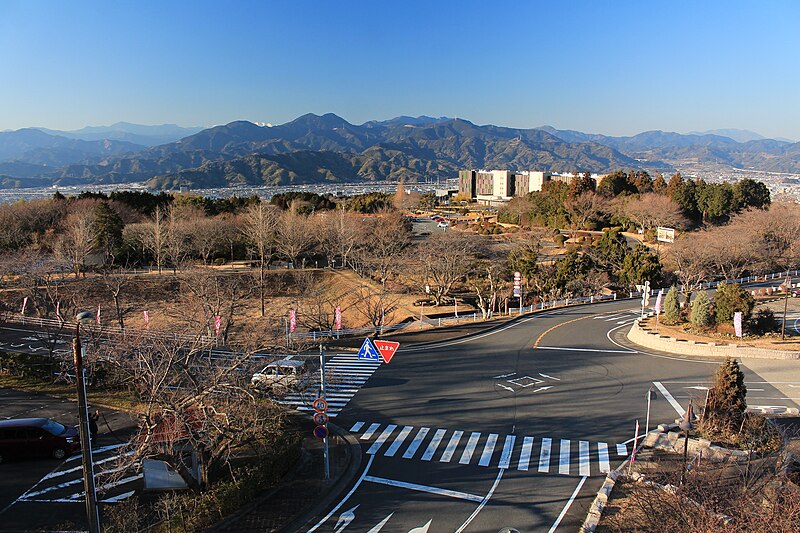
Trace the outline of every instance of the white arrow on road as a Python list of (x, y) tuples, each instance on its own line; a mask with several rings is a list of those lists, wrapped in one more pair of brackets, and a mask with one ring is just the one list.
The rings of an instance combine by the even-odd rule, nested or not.
[(512, 392), (514, 392), (514, 389), (512, 388), (498, 383), (497, 385), (502, 388)]
[(543, 386), (545, 387), (540, 387), (530, 392), (532, 392), (533, 393), (547, 390), (553, 387), (554, 386)]
[(378, 533), (389, 520), (393, 515), (395, 513), (392, 513), (389, 515), (374, 527), (367, 532), (368, 533)]
[(432, 522), (432, 520), (429, 520), (425, 525), (415, 528), (409, 531), (408, 533), (427, 533)]
[(360, 504), (341, 514), (334, 529), (334, 533), (339, 533), (345, 529), (355, 518), (355, 511), (359, 506)]

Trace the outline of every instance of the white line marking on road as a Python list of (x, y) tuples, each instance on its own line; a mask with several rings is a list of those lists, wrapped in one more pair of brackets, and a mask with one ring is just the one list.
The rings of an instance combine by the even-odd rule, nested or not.
[(582, 477), (573, 493), (567, 502), (559, 515), (554, 523), (549, 530), (548, 533), (554, 533), (568, 511), (572, 503), (581, 489), (587, 478), (586, 476)]
[(539, 376), (549, 379), (560, 381), (561, 379), (556, 377), (541, 373), (539, 373)]
[(418, 432), (406, 451), (402, 457), (406, 459), (412, 458), (414, 456), (426, 435), (429, 432), (430, 428), (426, 427), (422, 427)]
[(317, 529), (331, 517), (350, 497), (357, 489), (363, 481), (366, 476), (375, 457), (374, 455), (369, 457), (368, 462), (361, 476), (360, 477), (347, 494), (332, 510), (307, 532), (311, 533)]
[(454, 431), (440, 459), (440, 462), (450, 462), (453, 456), (457, 446), (463, 434), (463, 431), (457, 431)]
[(395, 513), (391, 513), (375, 526), (366, 533), (379, 533), (393, 515)]
[(551, 447), (551, 438), (543, 438), (540, 448), (540, 454), (538, 468), (538, 472), (549, 472), (550, 457)]
[(511, 372), (513, 373), (502, 374), (504, 375), (495, 376), (493, 379), (498, 379), (508, 377), (516, 374), (516, 372)]
[(584, 476), (590, 476), (589, 450), (589, 441), (579, 441), (579, 475)]
[(439, 445), (446, 431), (445, 429), (437, 429), (432, 439), (423, 455), (422, 454), (421, 460), (426, 461), (430, 461)]
[(498, 383), (497, 385), (502, 388), (512, 392), (514, 392), (514, 389), (510, 387)]
[(411, 529), (408, 533), (428, 533), (430, 526), (432, 522), (432, 519), (422, 526), (415, 528)]
[(105, 503), (115, 503), (126, 499), (134, 495), (136, 491), (130, 491), (116, 496), (105, 499), (99, 501)]
[(616, 444), (617, 454), (619, 456), (626, 456), (628, 455), (627, 446), (624, 444)]
[(398, 426), (394, 424), (390, 424), (379, 436), (368, 450), (366, 453), (372, 455), (378, 452), (378, 451), (383, 444), (389, 437), (396, 428)]
[(559, 466), (559, 474), (565, 475), (569, 475), (570, 471), (570, 441), (565, 439), (560, 439)]
[(502, 469), (506, 469), (509, 468), (512, 453), (516, 437), (513, 435), (507, 435), (504, 442), (504, 445), (499, 462), (498, 467)]
[(472, 432), (466, 446), (462, 454), (462, 456), (459, 462), (461, 464), (467, 464), (471, 461), (472, 455), (475, 449), (481, 434), (478, 432)]
[(407, 482), (372, 476), (366, 476), (365, 481), (391, 486), (446, 496), (470, 501), (479, 502), (483, 500), (482, 496), (457, 491)]
[(350, 432), (357, 432), (363, 427), (365, 423), (360, 421), (358, 422), (357, 422), (351, 427)]
[(489, 465), (498, 436), (497, 434), (489, 434), (484, 448), (480, 459), (478, 463), (479, 466), (483, 466), (485, 467)]
[[(653, 353), (639, 350), (633, 352), (653, 357), (666, 359), (685, 362), (686, 363), (695, 363), (704, 364), (719, 365), (719, 362), (713, 361), (689, 359)], [(626, 325), (621, 326), (617, 326), (611, 329), (607, 332), (606, 336), (611, 343), (621, 348), (626, 349), (628, 348), (613, 340), (610, 334)]]
[(488, 502), (492, 496), (503, 475), (503, 474), (507, 470), (503, 469), (499, 469), (498, 475), (494, 483), (485, 497), (476, 509), (468, 518), (454, 533), (462, 533)]
[[(104, 452), (122, 447), (127, 445), (130, 443), (123, 443), (119, 444), (110, 445), (98, 448), (92, 450), (93, 456)], [(65, 460), (65, 462), (73, 461), (78, 459), (82, 459), (82, 455), (78, 454), (79, 455), (74, 455)]]
[(360, 438), (362, 440), (367, 440), (373, 435), (375, 431), (379, 428), (380, 424), (376, 423), (372, 423), (369, 427), (366, 432), (363, 433)]
[(653, 384), (655, 385), (668, 401), (680, 416), (684, 416), (685, 410), (675, 399), (665, 387), (660, 382), (654, 381)]
[(395, 439), (394, 441), (384, 455), (388, 457), (393, 457), (399, 449), (402, 444), (406, 438), (413, 428), (412, 426), (404, 426), (404, 427)]
[(612, 350), (600, 349), (580, 348), (566, 347), (544, 346), (537, 346), (536, 349), (539, 350), (551, 350), (564, 351), (587, 352), (610, 353), (637, 353), (639, 352), (628, 350)]
[(518, 463), (518, 470), (524, 471), (528, 470), (531, 452), (534, 440), (534, 438), (525, 436), (523, 440), (523, 443)]
[(597, 442), (598, 454), (598, 459), (600, 471), (602, 473), (606, 473), (610, 472), (610, 468), (608, 448), (607, 443), (603, 442)]

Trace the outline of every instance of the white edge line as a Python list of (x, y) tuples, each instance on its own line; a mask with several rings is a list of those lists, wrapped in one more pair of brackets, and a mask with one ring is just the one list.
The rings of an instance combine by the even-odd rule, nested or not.
[(661, 382), (655, 381), (653, 383), (659, 390), (680, 416), (685, 416), (685, 411), (684, 409), (664, 386)]
[(577, 485), (574, 491), (562, 510), (558, 517), (549, 530), (548, 533), (552, 533), (556, 531), (562, 520), (568, 511), (572, 503), (577, 496), (588, 476), (583, 476)]
[(539, 350), (559, 350), (564, 351), (587, 352), (616, 353), (630, 353), (632, 354), (639, 353), (638, 351), (628, 350), (612, 350), (600, 349), (580, 348), (566, 347), (544, 346), (537, 346), (536, 349)]
[(476, 502), (483, 502), (483, 497), (463, 492), (412, 483), (372, 476), (367, 476), (364, 480), (369, 482), (424, 492), (460, 499)]
[(485, 497), (478, 506), (475, 510), (468, 518), (454, 533), (459, 533), (463, 532), (466, 528), (483, 508), (492, 496), (504, 473), (505, 469), (500, 468), (498, 474), (498, 475), (494, 483)]
[(350, 497), (364, 480), (375, 457), (375, 455), (371, 455), (365, 468), (361, 476), (343, 499), (322, 519), (306, 533), (310, 533), (316, 530), (332, 516)]
[[(692, 359), (678, 357), (660, 354), (657, 354), (641, 350), (637, 353), (654, 357), (678, 361), (682, 361), (688, 363), (695, 363), (719, 365), (719, 361), (711, 361)], [(611, 333), (616, 330), (626, 326), (627, 324), (610, 329), (607, 333), (607, 338), (615, 345), (623, 349), (627, 349), (625, 346), (618, 343), (611, 338)]]

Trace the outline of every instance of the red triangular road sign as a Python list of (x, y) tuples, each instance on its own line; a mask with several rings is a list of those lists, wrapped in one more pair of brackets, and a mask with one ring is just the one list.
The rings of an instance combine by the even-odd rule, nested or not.
[(392, 341), (378, 340), (374, 340), (373, 343), (375, 347), (380, 353), (385, 363), (389, 364), (392, 358), (399, 347), (399, 342)]

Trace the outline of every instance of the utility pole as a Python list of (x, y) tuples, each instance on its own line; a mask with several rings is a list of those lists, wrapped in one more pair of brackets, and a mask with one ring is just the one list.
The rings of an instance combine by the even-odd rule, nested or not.
[[(324, 479), (327, 483), (330, 479), (330, 467), (329, 444), (329, 439), (327, 435), (323, 439), (324, 469)], [(323, 346), (324, 345), (320, 344), (320, 397), (326, 399), (325, 384), (325, 356)]]
[(77, 314), (75, 334), (73, 340), (73, 352), (76, 375), (76, 384), (79, 408), (79, 425), (82, 454), (86, 513), (89, 523), (89, 532), (94, 533), (100, 533), (100, 526), (99, 511), (97, 506), (94, 470), (90, 437), (88, 408), (86, 394), (82, 347), (80, 337), (80, 320), (87, 318), (91, 318), (92, 314), (88, 312)]

